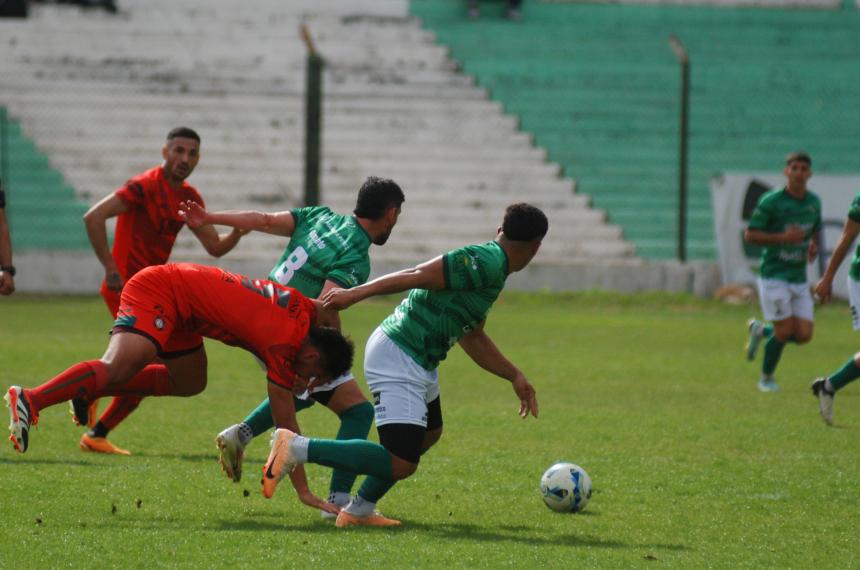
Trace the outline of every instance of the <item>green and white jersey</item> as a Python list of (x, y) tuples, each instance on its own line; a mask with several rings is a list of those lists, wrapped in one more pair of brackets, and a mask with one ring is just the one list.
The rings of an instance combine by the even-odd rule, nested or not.
[(295, 288), (309, 298), (317, 298), (323, 289), (326, 280), (330, 280), (347, 289), (365, 283), (370, 271), (369, 248), (372, 242), (367, 232), (353, 217), (336, 214), (326, 207), (312, 206), (291, 210), (295, 223), (295, 228), (288, 245), (280, 259), (268, 276), (271, 280)]
[(760, 275), (764, 279), (775, 279), (791, 283), (802, 283), (807, 281), (806, 269), (808, 247), (813, 236), (822, 226), (821, 202), (818, 196), (807, 190), (802, 199), (794, 198), (783, 188), (769, 191), (761, 197), (751, 218), (748, 229), (780, 234), (790, 226), (797, 226), (804, 231), (804, 240), (801, 244), (769, 245), (763, 248)]
[[(852, 259), (851, 265), (849, 271), (849, 276), (856, 281), (860, 281), (860, 244), (858, 244)], [(860, 193), (858, 193), (853, 200), (848, 213), (848, 218), (855, 222), (860, 223)]]
[(508, 273), (508, 262), (507, 255), (499, 244), (494, 241), (479, 245), (471, 245), (451, 251), (443, 255), (445, 288), (440, 290), (413, 289), (381, 325), (383, 332), (420, 365), (427, 370), (434, 370), (445, 357), (452, 346), (485, 319), (489, 310), (503, 289)]

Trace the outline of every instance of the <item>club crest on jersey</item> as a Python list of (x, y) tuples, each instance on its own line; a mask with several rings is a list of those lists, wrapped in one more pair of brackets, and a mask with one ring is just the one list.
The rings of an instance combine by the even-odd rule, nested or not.
[(154, 321), (154, 325), (156, 329), (161, 330), (163, 329), (165, 325), (165, 321), (159, 316), (160, 317), (155, 317)]

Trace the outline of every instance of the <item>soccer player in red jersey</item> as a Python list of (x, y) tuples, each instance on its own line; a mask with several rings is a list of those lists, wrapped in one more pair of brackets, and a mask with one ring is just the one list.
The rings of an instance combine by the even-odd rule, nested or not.
[[(207, 360), (203, 342), (203, 335), (252, 352), (266, 365), (268, 384), (268, 393), (276, 426), (298, 430), (293, 395), (336, 378), (350, 369), (353, 356), (353, 346), (336, 328), (321, 326), (337, 322), (335, 313), (323, 309), (320, 301), (309, 299), (294, 289), (266, 280), (259, 280), (228, 272), (220, 268), (183, 263), (147, 267), (136, 274), (124, 287), (108, 347), (101, 359), (80, 362), (36, 388), (9, 387), (5, 398), (11, 414), (10, 438), (16, 450), (22, 453), (28, 449), (30, 426), (37, 422), (39, 410), (77, 397), (94, 398), (109, 396), (192, 396), (201, 392), (207, 384)], [(314, 496), (309, 490), (304, 472), (297, 472), (293, 479), (300, 500), (311, 507), (335, 513), (340, 509)], [(153, 363), (158, 356), (161, 363)]]
[[(106, 271), (100, 292), (112, 316), (116, 318), (122, 289), (125, 282), (145, 267), (167, 263), (177, 235), (185, 223), (178, 213), (180, 203), (190, 201), (205, 205), (196, 189), (184, 181), (195, 169), (200, 157), (200, 137), (193, 129), (178, 126), (168, 133), (166, 143), (162, 150), (163, 164), (139, 174), (127, 181), (123, 186), (94, 205), (84, 216), (87, 233), (95, 253)], [(81, 437), (80, 446), (82, 450), (127, 455), (131, 454), (107, 441), (106, 435), (140, 404), (140, 397), (126, 396), (114, 399), (96, 424), (95, 420), (97, 401), (73, 400), (73, 417), (78, 425), (88, 425), (92, 429)], [(239, 229), (220, 236), (212, 225), (205, 225), (191, 230), (208, 252), (215, 257), (223, 256), (234, 247), (245, 232)], [(108, 247), (106, 219), (117, 217), (112, 251)]]

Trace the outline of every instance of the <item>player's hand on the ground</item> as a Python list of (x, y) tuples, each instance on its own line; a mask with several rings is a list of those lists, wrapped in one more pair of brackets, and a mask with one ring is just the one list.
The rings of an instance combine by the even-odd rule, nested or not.
[(832, 293), (832, 281), (826, 277), (819, 280), (815, 287), (813, 291), (814, 294), (818, 299), (820, 303), (825, 303), (830, 300)]
[(9, 272), (0, 271), (0, 295), (11, 295), (15, 289), (13, 276)]
[(782, 241), (787, 244), (799, 244), (803, 242), (805, 238), (805, 232), (799, 227), (795, 225), (791, 225), (783, 232), (782, 237)]
[(808, 261), (810, 262), (814, 261), (818, 254), (818, 248), (817, 244), (813, 241), (811, 241), (808, 250)]
[(121, 276), (117, 270), (107, 270), (105, 276), (105, 280), (107, 288), (112, 291), (116, 292), (120, 292), (124, 285), (123, 281)]
[(357, 297), (351, 289), (333, 288), (326, 293), (322, 299), (323, 305), (326, 309), (341, 310), (345, 309), (358, 301)]
[(194, 201), (184, 201), (180, 203), (178, 214), (191, 229), (196, 229), (206, 224), (207, 210)]
[(523, 374), (519, 374), (512, 383), (515, 392), (520, 401), (519, 415), (524, 419), (530, 414), (536, 418), (538, 417), (538, 404), (535, 390)]

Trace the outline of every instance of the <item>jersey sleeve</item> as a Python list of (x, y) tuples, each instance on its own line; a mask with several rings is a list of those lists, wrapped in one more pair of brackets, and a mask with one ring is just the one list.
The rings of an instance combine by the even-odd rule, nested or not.
[(856, 222), (860, 223), (860, 192), (855, 197), (851, 204), (849, 208), (848, 214), (848, 218)]
[(313, 217), (316, 211), (319, 210), (319, 207), (309, 206), (301, 208), (295, 208), (290, 211), (294, 219), (295, 225), (298, 228), (299, 225), (306, 222)]
[(773, 215), (771, 201), (767, 199), (770, 194), (765, 194), (760, 200), (755, 209), (751, 217), (748, 225), (748, 229), (753, 230), (760, 230), (767, 231)]
[(476, 290), (488, 286), (497, 280), (498, 274), (501, 269), (491, 256), (479, 247), (473, 246), (468, 246), (450, 251), (443, 256), (443, 268), (447, 290)]
[(207, 207), (206, 206), (205, 202), (200, 194), (194, 187), (189, 186), (185, 189), (187, 190), (187, 195), (186, 199), (197, 203), (203, 208)]
[(820, 199), (817, 202), (817, 217), (814, 225), (812, 231), (814, 233), (821, 231), (823, 225), (822, 214), (822, 205)]
[(135, 178), (127, 181), (123, 186), (116, 190), (114, 194), (117, 197), (129, 207), (136, 207), (142, 205), (145, 200), (144, 186), (141, 180)]

